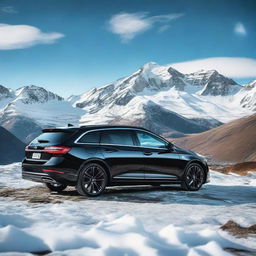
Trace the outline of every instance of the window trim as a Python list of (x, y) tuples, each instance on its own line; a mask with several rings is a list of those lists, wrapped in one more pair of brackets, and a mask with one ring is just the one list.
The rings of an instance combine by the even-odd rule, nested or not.
[[(164, 142), (166, 143), (166, 147), (169, 142), (160, 136), (149, 131), (143, 129), (137, 128), (113, 128), (109, 127), (111, 128), (100, 128), (86, 131), (79, 136), (74, 142), (74, 144), (88, 145), (109, 146), (116, 146), (129, 147), (140, 148), (153, 149), (164, 150), (165, 148), (153, 147), (148, 147), (137, 145), (132, 145), (114, 144), (110, 144), (92, 143), (83, 143), (78, 141), (85, 135), (85, 134), (96, 131), (115, 130), (130, 130), (132, 133), (136, 138), (136, 140), (138, 140), (137, 136), (138, 135), (134, 133), (137, 131), (140, 131), (151, 134), (152, 135), (158, 138)], [(101, 134), (100, 136), (100, 141), (101, 139)], [(136, 141), (134, 142), (138, 143), (138, 141)], [(167, 149), (167, 146), (166, 148)]]
[[(88, 131), (79, 136), (74, 142), (76, 144), (89, 144), (100, 145), (101, 137), (101, 132), (97, 130), (92, 130)], [(99, 143), (91, 142), (79, 142), (79, 140), (83, 138), (86, 134), (90, 133), (91, 132), (99, 132)]]

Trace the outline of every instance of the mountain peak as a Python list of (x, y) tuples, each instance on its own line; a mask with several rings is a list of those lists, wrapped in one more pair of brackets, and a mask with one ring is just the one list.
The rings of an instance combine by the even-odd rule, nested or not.
[(209, 75), (218, 74), (220, 73), (216, 70), (214, 69), (210, 70), (202, 69), (200, 70), (198, 70), (198, 71), (187, 74), (188, 75)]
[(24, 103), (26, 104), (37, 103), (43, 103), (47, 102), (51, 100), (56, 100), (60, 101), (64, 99), (63, 98), (49, 91), (48, 91), (42, 87), (37, 86), (33, 85), (29, 85), (20, 88), (16, 90), (16, 96), (17, 96), (16, 100), (20, 100)]
[(144, 70), (151, 69), (156, 67), (160, 67), (158, 66), (160, 65), (155, 62), (149, 62), (145, 64), (140, 68)]
[(11, 91), (7, 88), (1, 85), (0, 86), (0, 96), (3, 96), (1, 95), (5, 96), (9, 96), (10, 92)]
[(177, 75), (182, 77), (185, 75), (183, 74), (174, 68), (172, 67), (168, 67), (168, 72), (172, 75)]

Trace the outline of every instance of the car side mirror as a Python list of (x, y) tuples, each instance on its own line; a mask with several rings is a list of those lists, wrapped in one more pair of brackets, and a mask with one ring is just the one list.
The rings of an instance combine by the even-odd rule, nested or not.
[(167, 146), (167, 148), (169, 151), (173, 151), (174, 150), (174, 146), (170, 141)]

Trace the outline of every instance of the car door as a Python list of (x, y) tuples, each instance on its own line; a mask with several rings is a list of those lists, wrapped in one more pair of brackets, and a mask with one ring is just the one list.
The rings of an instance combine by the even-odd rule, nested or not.
[(155, 135), (151, 133), (144, 131), (138, 131), (137, 129), (136, 134), (139, 145), (144, 155), (143, 163), (144, 162), (145, 179), (159, 180), (175, 180), (179, 177), (182, 170), (182, 166), (181, 161), (179, 155), (174, 148), (172, 150), (171, 144)]
[(135, 142), (136, 144), (134, 135), (132, 131), (127, 129), (108, 129), (101, 132), (100, 147), (105, 161), (108, 165), (110, 167), (112, 180), (134, 180), (132, 181), (144, 179), (143, 160), (144, 156), (140, 149), (136, 147)]

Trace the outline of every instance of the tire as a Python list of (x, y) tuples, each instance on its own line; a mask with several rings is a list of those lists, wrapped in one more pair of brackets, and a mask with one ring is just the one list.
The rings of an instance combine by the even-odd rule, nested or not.
[(90, 196), (92, 197), (101, 195), (104, 191), (108, 181), (108, 177), (105, 169), (100, 165), (96, 163), (89, 163), (91, 164), (86, 164), (81, 170), (79, 174), (78, 181), (76, 187), (78, 193), (83, 196)]
[(67, 185), (60, 184), (54, 183), (55, 184), (47, 183), (45, 184), (50, 191), (60, 192), (64, 190), (67, 186)]
[(181, 183), (182, 190), (183, 189), (189, 191), (198, 191), (202, 186), (205, 180), (206, 174), (206, 173), (202, 166), (196, 163), (190, 163), (186, 169), (185, 174)]

